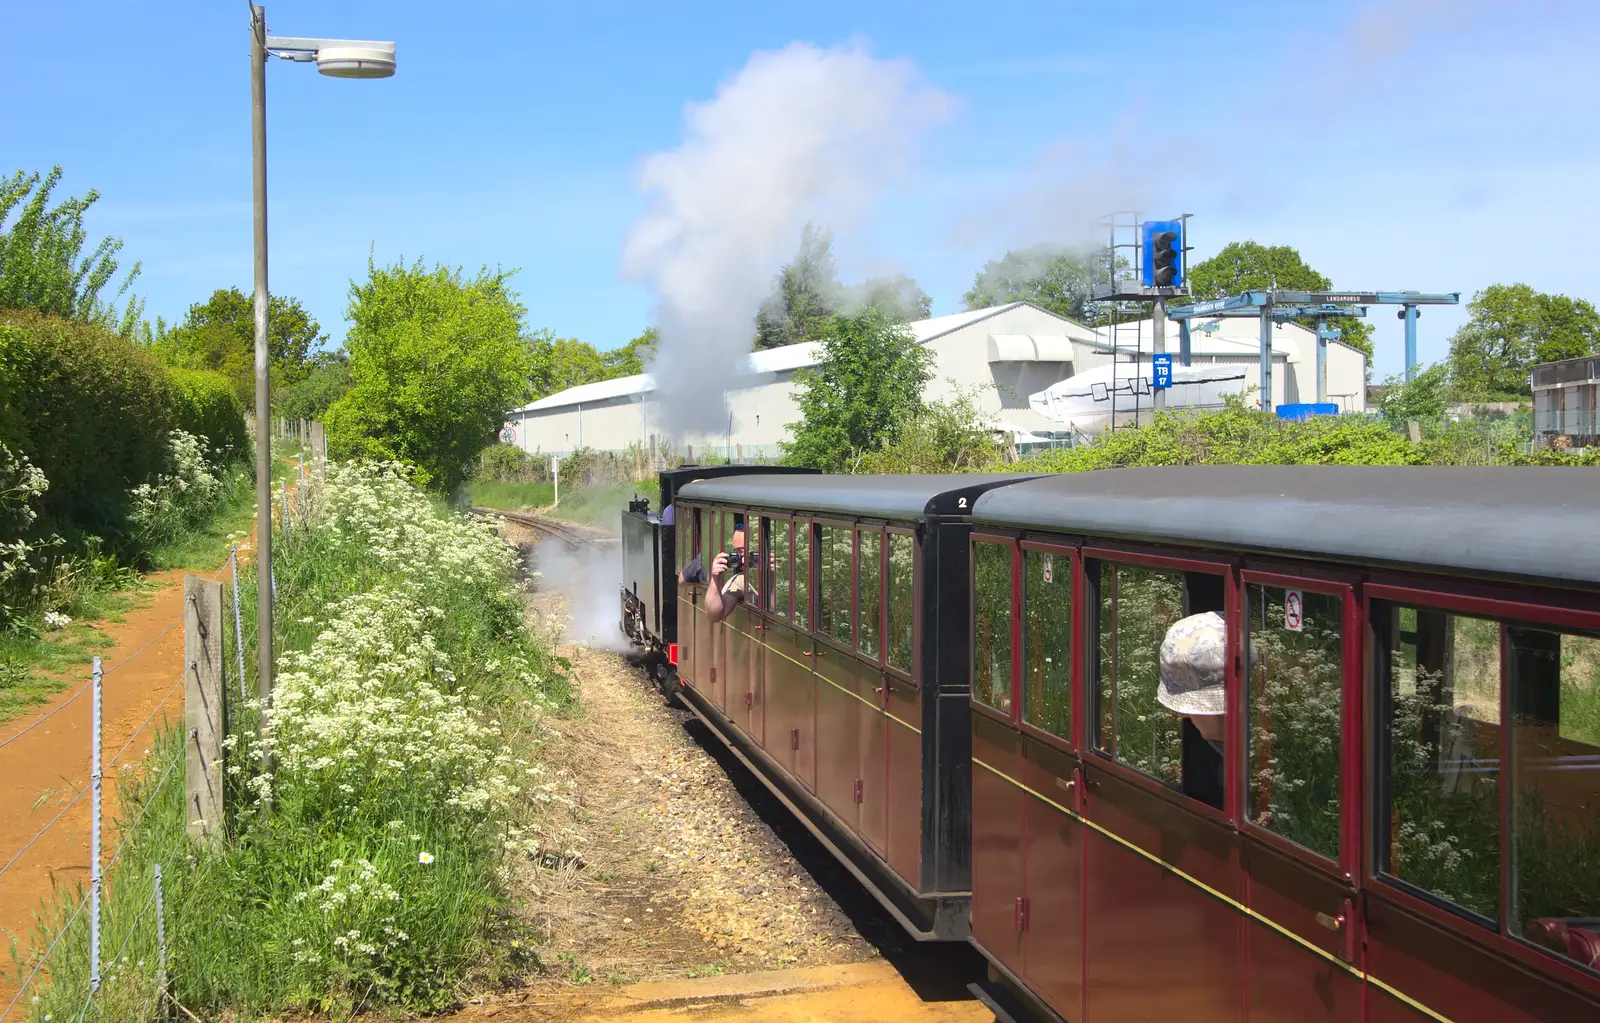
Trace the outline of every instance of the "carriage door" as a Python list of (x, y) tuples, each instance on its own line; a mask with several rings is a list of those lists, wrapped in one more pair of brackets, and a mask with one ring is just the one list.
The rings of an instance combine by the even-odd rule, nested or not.
[(1361, 671), (1358, 610), (1350, 587), (1335, 583), (1253, 572), (1243, 572), (1240, 656), (1245, 679), (1245, 767), (1241, 858), (1249, 907), (1259, 916), (1248, 921), (1249, 1007), (1251, 1023), (1357, 1019), (1362, 1005), (1360, 905), (1349, 878), (1358, 876), (1360, 779), (1352, 776), (1359, 761)]

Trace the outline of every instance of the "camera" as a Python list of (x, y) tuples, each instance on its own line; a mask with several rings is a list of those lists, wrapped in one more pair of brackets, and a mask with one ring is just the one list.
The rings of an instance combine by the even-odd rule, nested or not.
[(743, 570), (744, 564), (744, 553), (741, 549), (735, 548), (731, 548), (726, 553), (727, 574), (731, 576), (740, 574)]

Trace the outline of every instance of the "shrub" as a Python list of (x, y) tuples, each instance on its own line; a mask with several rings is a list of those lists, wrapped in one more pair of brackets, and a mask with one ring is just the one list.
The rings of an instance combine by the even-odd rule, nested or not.
[(1298, 423), (1246, 408), (1240, 398), (1230, 396), (1222, 410), (1198, 412), (1176, 410), (1157, 413), (1150, 424), (1134, 429), (1115, 431), (1084, 447), (1049, 452), (1027, 459), (1015, 466), (1016, 471), (1062, 472), (1134, 466), (1253, 464), (1268, 465), (1311, 464), (1384, 465), (1416, 465), (1428, 463), (1427, 451), (1391, 430), (1383, 421), (1361, 417), (1317, 417)]
[(105, 328), (26, 311), (0, 310), (0, 437), (12, 450), (26, 453), (52, 484), (41, 502), (42, 517), (110, 538), (124, 535), (129, 490), (162, 471), (167, 457), (166, 436), (178, 425), (172, 384), (156, 358)]
[(178, 426), (188, 433), (205, 439), (210, 452), (218, 463), (224, 463), (246, 456), (249, 444), (245, 423), (245, 412), (228, 379), (220, 374), (208, 371), (173, 369), (168, 372), (173, 384)]
[(472, 475), (474, 480), (499, 483), (514, 483), (547, 482), (550, 476), (548, 459), (538, 459), (514, 444), (498, 443), (485, 448), (479, 455)]

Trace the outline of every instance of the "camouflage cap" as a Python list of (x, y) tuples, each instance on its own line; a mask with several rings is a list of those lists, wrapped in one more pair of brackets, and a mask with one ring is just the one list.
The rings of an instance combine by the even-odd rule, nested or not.
[(1184, 716), (1222, 715), (1225, 710), (1226, 630), (1223, 618), (1217, 612), (1205, 612), (1184, 618), (1169, 629), (1161, 645), (1159, 657), (1160, 680), (1156, 698), (1167, 709)]

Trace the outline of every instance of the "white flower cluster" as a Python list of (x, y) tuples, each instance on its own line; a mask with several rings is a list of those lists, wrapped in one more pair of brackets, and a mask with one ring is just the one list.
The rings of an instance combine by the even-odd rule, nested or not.
[(333, 608), (333, 617), (306, 652), (286, 651), (275, 689), (273, 713), (263, 743), (276, 762), (276, 777), (260, 774), (249, 783), (265, 796), (274, 785), (311, 786), (333, 807), (364, 803), (375, 792), (404, 788), (433, 795), (449, 806), (495, 815), (519, 793), (513, 772), (526, 764), (505, 753), (500, 731), (475, 710), (472, 698), (448, 692), (449, 664), (427, 627), (444, 616), (440, 609), (422, 606), (409, 586), (404, 589), (384, 587), (347, 598)]
[(214, 472), (207, 458), (205, 439), (175, 428), (168, 438), (168, 472), (157, 475), (153, 481), (140, 484), (132, 492), (132, 505), (129, 517), (138, 535), (147, 542), (172, 534), (182, 527), (196, 523), (212, 511), (222, 490), (223, 482), (220, 474)]
[[(412, 938), (399, 924), (395, 915), (402, 900), (401, 894), (391, 885), (381, 880), (379, 868), (364, 857), (348, 862), (337, 858), (329, 866), (330, 871), (319, 884), (295, 894), (295, 902), (312, 904), (321, 913), (322, 923), (310, 936), (296, 937), (290, 942), (292, 963), (321, 964), (330, 960), (365, 961), (364, 965), (374, 965)], [(397, 907), (373, 921), (374, 907)], [(361, 924), (377, 928), (373, 933), (362, 931)]]
[[(10, 535), (14, 539), (0, 540), (0, 598), (4, 598), (7, 590), (15, 588), (25, 591), (39, 574), (36, 556), (45, 549), (61, 543), (60, 537), (53, 536), (43, 541), (29, 542), (18, 537), (37, 520), (37, 513), (32, 504), (48, 490), (49, 482), (44, 473), (24, 455), (14, 454), (0, 442), (0, 535)], [(11, 609), (0, 599), (0, 624), (5, 624)]]
[(503, 585), (516, 558), (515, 547), (500, 538), (490, 524), (462, 515), (440, 515), (430, 498), (408, 482), (412, 471), (401, 463), (365, 463), (330, 464), (322, 496), (326, 509), (325, 523), (340, 545), (360, 548), (388, 565), (414, 573), (418, 566), (455, 579), (485, 585)]

